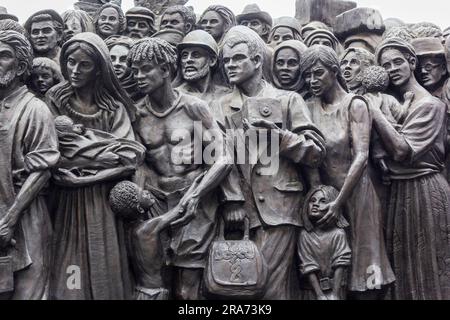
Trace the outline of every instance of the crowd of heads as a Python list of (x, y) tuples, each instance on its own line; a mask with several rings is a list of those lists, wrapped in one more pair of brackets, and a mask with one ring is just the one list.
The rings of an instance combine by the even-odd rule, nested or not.
[[(274, 18), (255, 4), (246, 5), (242, 13), (236, 14), (223, 5), (211, 5), (200, 14), (196, 14), (192, 7), (180, 5), (170, 6), (158, 15), (145, 7), (134, 7), (125, 12), (116, 3), (106, 3), (93, 14), (74, 9), (59, 14), (51, 9), (39, 11), (29, 17), (22, 26), (16, 17), (5, 10), (0, 23), (1, 36), (25, 44), (12, 46), (22, 61), (29, 50), (36, 61), (28, 63), (27, 71), (23, 73), (22, 78), (28, 78), (28, 74), (33, 74), (32, 79), (27, 79), (30, 86), (37, 94), (42, 95), (51, 87), (63, 81), (59, 67), (67, 55), (60, 57), (62, 46), (80, 33), (96, 33), (107, 45), (114, 71), (124, 86), (134, 81), (134, 89), (138, 88), (133, 65), (152, 62), (154, 66), (167, 66), (169, 80), (196, 81), (212, 73), (222, 74), (223, 84), (230, 86), (246, 80), (244, 75), (231, 71), (236, 68), (237, 55), (245, 55), (253, 64), (253, 74), (261, 73), (263, 78), (279, 88), (298, 92), (305, 96), (313, 93), (308, 82), (311, 67), (319, 62), (334, 74), (342, 87), (357, 93), (364, 92), (363, 78), (372, 85), (382, 80), (369, 79), (375, 75), (377, 69), (364, 70), (378, 64), (383, 67), (389, 76), (388, 87), (401, 81), (391, 74), (394, 67), (384, 52), (396, 50), (408, 61), (411, 70), (421, 85), (431, 92), (439, 91), (448, 76), (448, 38), (450, 27), (444, 30), (430, 22), (407, 24), (398, 19), (385, 19), (384, 34), (354, 34), (343, 38), (334, 34), (333, 27), (319, 21), (312, 21), (303, 25), (294, 17)], [(89, 51), (90, 45), (84, 44)]]

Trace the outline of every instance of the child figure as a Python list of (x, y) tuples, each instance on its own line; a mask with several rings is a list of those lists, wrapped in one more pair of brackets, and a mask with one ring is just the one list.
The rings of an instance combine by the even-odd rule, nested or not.
[[(58, 137), (60, 151), (62, 156), (59, 164), (60, 170), (68, 170), (78, 176), (95, 175), (98, 169), (113, 168), (119, 163), (126, 165), (133, 165), (138, 164), (142, 161), (145, 149), (140, 143), (130, 140), (118, 138), (111, 134), (106, 132), (93, 129), (86, 129), (83, 125), (74, 123), (72, 119), (66, 116), (59, 116), (55, 118), (55, 125)], [(70, 167), (66, 167), (66, 163), (70, 163)]]
[(341, 300), (345, 299), (346, 287), (346, 270), (351, 264), (351, 251), (348, 242), (346, 233), (344, 229), (348, 224), (344, 217), (340, 214), (338, 220), (330, 225), (317, 226), (317, 222), (326, 214), (325, 206), (336, 199), (339, 193), (336, 189), (330, 186), (319, 186), (312, 189), (306, 197), (303, 210), (301, 214), (301, 218), (303, 226), (298, 241), (298, 253), (300, 260), (300, 268), (302, 275), (304, 275), (308, 283), (305, 287), (305, 298), (321, 300)]
[(43, 57), (38, 57), (33, 60), (33, 64), (29, 84), (30, 89), (35, 93), (38, 98), (44, 99), (45, 95), (49, 89), (58, 84), (64, 80), (59, 65), (51, 59)]
[(153, 196), (150, 192), (143, 190), (134, 183), (128, 181), (124, 181), (117, 184), (111, 191), (109, 200), (113, 212), (120, 218), (124, 220), (126, 228), (129, 233), (129, 254), (136, 279), (135, 296), (136, 300), (169, 300), (169, 292), (170, 280), (167, 273), (168, 268), (164, 242), (163, 239), (165, 235), (163, 233), (167, 230), (171, 223), (181, 216), (183, 212), (178, 206), (166, 213), (158, 216), (157, 210), (151, 210), (152, 206), (157, 206), (157, 197)]
[[(386, 118), (394, 127), (398, 128), (402, 127), (398, 124), (403, 121), (408, 109), (410, 106), (414, 98), (414, 94), (411, 92), (407, 92), (404, 97), (404, 103), (400, 104), (395, 97), (384, 93), (388, 88), (389, 84), (389, 76), (387, 72), (383, 67), (377, 66), (371, 66), (362, 71), (362, 86), (365, 92), (364, 96), (369, 102), (376, 103), (375, 100), (379, 100), (380, 109)], [(389, 185), (391, 182), (389, 176), (389, 171), (385, 161), (387, 154), (379, 139), (378, 135), (375, 131), (372, 136), (371, 155), (375, 163), (380, 169), (382, 173), (382, 180), (385, 185)]]

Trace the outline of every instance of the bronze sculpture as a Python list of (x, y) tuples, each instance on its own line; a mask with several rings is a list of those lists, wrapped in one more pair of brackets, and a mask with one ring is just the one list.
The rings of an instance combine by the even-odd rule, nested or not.
[[(449, 299), (449, 278), (446, 271), (449, 267), (447, 263), (437, 263), (437, 259), (445, 262), (449, 252), (444, 234), (448, 233), (449, 205), (450, 190), (447, 182), (441, 172), (444, 165), (444, 145), (447, 133), (445, 122), (445, 105), (419, 85), (413, 73), (418, 65), (414, 48), (402, 39), (393, 38), (384, 40), (377, 50), (376, 61), (388, 71), (392, 86), (400, 96), (410, 91), (414, 93), (415, 97), (398, 131), (381, 116), (378, 106), (380, 102), (373, 101), (369, 105), (374, 124), (389, 156), (387, 163), (392, 181), (390, 189), (390, 203), (387, 224), (387, 246), (392, 257), (393, 268), (397, 279), (394, 285), (393, 297), (397, 299)], [(440, 196), (431, 198), (435, 193)], [(414, 202), (410, 202), (411, 197), (415, 198)], [(410, 224), (414, 218), (415, 223)]]
[(61, 15), (51, 9), (37, 11), (20, 25), (16, 8), (0, 8), (0, 135), (4, 140), (0, 147), (0, 205), (4, 207), (0, 214), (0, 299), (135, 299), (139, 300), (194, 299), (298, 299), (302, 300), (381, 299), (450, 299), (450, 247), (448, 241), (450, 214), (450, 46), (449, 29), (431, 22), (410, 23), (394, 18), (384, 19), (378, 9), (359, 7), (353, 2), (334, 0), (296, 0), (296, 17), (273, 18), (256, 4), (242, 3), (240, 15), (219, 3), (203, 9), (190, 7), (187, 0), (135, 0), (132, 8), (128, 0), (81, 0)]
[(215, 78), (219, 62), (219, 46), (211, 35), (202, 30), (197, 30), (189, 33), (178, 46), (180, 58), (180, 73), (183, 80), (177, 88), (183, 91), (196, 96), (209, 104), (223, 95), (229, 92), (229, 88), (219, 85)]
[[(89, 174), (77, 175), (67, 169), (59, 168), (52, 177), (60, 189), (56, 196), (54, 247), (54, 261), (50, 286), (50, 296), (55, 299), (128, 299), (131, 294), (128, 265), (126, 257), (124, 233), (122, 223), (116, 220), (108, 202), (108, 196), (114, 182), (131, 176), (139, 163), (122, 162), (120, 158), (114, 154), (97, 162), (87, 158), (80, 162), (71, 161), (75, 167), (90, 169)], [(70, 117), (77, 124), (81, 124), (86, 128), (107, 132), (117, 138), (134, 140), (134, 134), (131, 125), (130, 117), (133, 109), (132, 103), (119, 84), (109, 57), (109, 51), (101, 38), (92, 33), (80, 33), (64, 44), (61, 57), (61, 69), (66, 81), (51, 89), (47, 95), (48, 104), (55, 116), (64, 115)], [(72, 290), (67, 285), (67, 268), (71, 265), (79, 266), (81, 276), (81, 290)], [(137, 157), (142, 159), (142, 150), (135, 150)], [(82, 145), (71, 144), (72, 149), (82, 148)], [(97, 266), (90, 269), (90, 265)], [(89, 246), (90, 250), (84, 250)]]
[(259, 8), (257, 4), (250, 4), (245, 6), (242, 13), (236, 16), (237, 23), (240, 25), (247, 26), (253, 30), (267, 43), (269, 38), (269, 34), (272, 28), (273, 20), (269, 13), (263, 11)]
[(304, 80), (301, 76), (300, 62), (303, 54), (307, 48), (303, 43), (297, 40), (288, 40), (280, 44), (274, 49), (272, 65), (273, 81), (274, 84), (277, 88), (296, 92), (300, 94), (305, 98), (309, 91), (304, 87)]
[(301, 34), (301, 25), (295, 18), (287, 17), (281, 17), (276, 20), (270, 32), (268, 39), (268, 45), (273, 48), (280, 44), (281, 42), (289, 40), (296, 40), (303, 41)]
[(0, 221), (0, 244), (4, 253), (1, 260), (2, 278), (2, 297), (23, 300), (36, 300), (45, 299), (48, 295), (49, 266), (51, 258), (48, 245), (51, 240), (50, 218), (43, 192), (47, 187), (51, 175), (50, 170), (58, 163), (59, 155), (55, 129), (51, 113), (45, 104), (28, 91), (24, 84), (30, 74), (32, 65), (32, 46), (23, 35), (13, 31), (0, 31), (0, 71), (1, 127), (2, 165), (1, 194), (0, 201), (2, 215)]
[(126, 16), (127, 24), (126, 34), (133, 39), (139, 39), (152, 36), (156, 32), (155, 25), (155, 14), (151, 10), (144, 7), (134, 7), (127, 11), (125, 15)]
[(64, 24), (64, 40), (66, 41), (70, 39), (75, 35), (79, 33), (86, 32), (95, 32), (95, 30), (92, 18), (84, 11), (80, 10), (69, 10), (62, 13), (61, 16), (63, 20)]
[[(246, 156), (242, 162), (238, 162), (233, 173), (239, 176), (240, 184), (245, 200), (225, 209), (225, 218), (227, 223), (235, 228), (242, 222), (246, 215), (250, 220), (250, 227), (255, 234), (255, 241), (268, 266), (269, 274), (264, 299), (289, 299), (293, 297), (291, 276), (294, 268), (295, 242), (299, 220), (297, 213), (301, 204), (304, 181), (297, 170), (299, 165), (317, 166), (324, 155), (323, 141), (320, 134), (310, 120), (303, 99), (298, 94), (277, 89), (262, 79), (265, 43), (253, 30), (243, 26), (238, 26), (231, 29), (224, 40), (223, 49), (223, 64), (229, 80), (234, 87), (233, 92), (223, 97), (214, 107), (220, 110), (215, 114), (223, 113), (223, 118), (218, 120), (225, 128), (237, 130), (234, 136), (245, 144), (245, 149), (234, 151), (240, 153), (257, 148), (255, 141), (245, 142), (242, 129), (253, 130), (257, 125), (262, 129), (272, 129), (274, 135), (280, 139), (279, 162), (278, 167), (270, 168), (268, 173), (264, 175), (264, 167), (259, 161), (254, 165), (250, 164), (250, 158)], [(254, 99), (263, 99), (276, 98), (267, 102), (267, 115), (280, 108), (286, 116), (280, 122), (281, 128), (271, 121), (259, 120), (252, 124), (248, 122), (249, 107), (246, 103), (247, 97)], [(283, 208), (278, 205), (279, 201), (284, 204)]]
[(195, 13), (189, 8), (185, 6), (181, 5), (177, 5), (175, 6), (169, 7), (162, 13), (161, 17), (160, 26), (160, 30), (170, 29), (174, 29), (179, 31), (186, 35), (188, 33), (193, 30), (195, 26), (196, 18)]
[(231, 10), (224, 6), (218, 5), (211, 5), (206, 9), (201, 16), (198, 21), (198, 28), (204, 30), (210, 34), (219, 45), (220, 45), (224, 36), (228, 31), (232, 27), (236, 25), (236, 18), (234, 14)]
[[(176, 66), (177, 54), (170, 44), (157, 38), (139, 40), (132, 48), (129, 55), (129, 60), (140, 90), (147, 95), (138, 105), (138, 117), (134, 127), (140, 139), (147, 148), (145, 167), (141, 168), (142, 172), (140, 182), (148, 190), (154, 190), (163, 195), (159, 209), (160, 215), (178, 206), (186, 210), (184, 216), (171, 224), (172, 234), (170, 245), (172, 253), (171, 262), (175, 267), (175, 297), (181, 299), (197, 299), (201, 297), (200, 286), (209, 246), (215, 235), (217, 218), (218, 200), (217, 187), (231, 169), (230, 160), (227, 160), (228, 154), (224, 152), (223, 137), (205, 102), (172, 87), (172, 80)], [(209, 147), (216, 151), (215, 161), (207, 166), (203, 155), (204, 148)], [(196, 178), (202, 179), (194, 190), (188, 190)], [(193, 143), (194, 134), (200, 134), (198, 144)], [(176, 158), (172, 158), (175, 151)]]
[(52, 60), (45, 58), (34, 58), (32, 68), (29, 87), (38, 97), (44, 100), (46, 94), (49, 89), (63, 81), (63, 77), (59, 65)]
[(103, 40), (111, 36), (123, 34), (126, 28), (126, 18), (120, 6), (113, 3), (106, 3), (100, 7), (94, 16), (94, 23), (95, 31)]
[[(326, 139), (327, 155), (324, 162), (319, 168), (319, 176), (313, 172), (310, 177), (312, 185), (323, 183), (334, 187), (339, 190), (339, 196), (328, 205), (326, 214), (317, 224), (324, 225), (335, 222), (341, 209), (345, 210), (348, 217), (351, 229), (351, 239), (353, 256), (351, 273), (349, 279), (349, 289), (358, 299), (368, 295), (374, 298), (378, 296), (382, 287), (391, 284), (395, 279), (388, 259), (384, 241), (382, 217), (382, 207), (369, 173), (368, 163), (371, 126), (369, 111), (366, 101), (362, 97), (347, 93), (345, 81), (340, 70), (337, 55), (330, 47), (315, 45), (308, 49), (302, 59), (302, 67), (305, 79), (314, 98), (308, 101), (312, 119)], [(373, 287), (367, 280), (374, 271), (373, 268), (377, 268), (377, 276), (376, 283)], [(338, 224), (341, 228), (345, 226)]]
[(36, 56), (49, 58), (53, 60), (57, 63), (59, 63), (60, 46), (63, 40), (63, 29), (64, 23), (60, 15), (55, 11), (50, 9), (48, 10), (42, 10), (35, 13), (26, 21), (24, 25)]
[[(303, 209), (301, 213), (303, 230), (302, 228), (298, 240), (298, 254), (300, 258), (301, 264), (300, 268), (303, 275), (309, 278), (304, 287), (304, 298), (310, 298), (320, 300), (343, 300), (346, 298), (347, 283), (347, 270), (351, 265), (351, 250), (347, 239), (347, 235), (342, 226), (348, 226), (347, 222), (340, 212), (335, 223), (328, 225), (319, 225), (318, 222), (323, 218), (326, 213), (326, 204), (336, 200), (339, 194), (335, 188), (328, 186), (318, 186), (311, 189), (309, 193), (306, 195)], [(311, 291), (315, 292), (312, 296)]]

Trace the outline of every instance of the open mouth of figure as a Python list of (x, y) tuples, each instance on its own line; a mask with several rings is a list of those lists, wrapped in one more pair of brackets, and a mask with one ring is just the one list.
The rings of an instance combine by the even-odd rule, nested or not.
[(197, 72), (197, 69), (194, 67), (186, 67), (184, 71), (186, 72), (184, 73), (190, 73)]

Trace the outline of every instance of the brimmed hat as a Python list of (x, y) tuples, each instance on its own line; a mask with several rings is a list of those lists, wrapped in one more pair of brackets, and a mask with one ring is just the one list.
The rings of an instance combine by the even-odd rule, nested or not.
[(246, 6), (241, 14), (236, 16), (236, 19), (239, 25), (243, 20), (258, 19), (259, 19), (272, 26), (273, 22), (272, 18), (269, 13), (265, 12), (266, 11), (261, 11), (257, 4), (250, 4)]
[(8, 13), (6, 8), (2, 6), (0, 6), (0, 20), (10, 19), (15, 21), (18, 22), (18, 18), (14, 15)]
[(126, 18), (131, 17), (140, 18), (150, 20), (151, 20), (153, 24), (155, 20), (155, 15), (150, 9), (143, 7), (136, 6), (128, 10), (125, 14)]
[(54, 20), (58, 22), (63, 26), (64, 26), (64, 22), (61, 16), (54, 10), (50, 9), (45, 9), (47, 10), (41, 10), (37, 12), (36, 12), (29, 17), (25, 23), (24, 26), (28, 33), (30, 33), (31, 29), (31, 26), (33, 18), (39, 15), (47, 15), (51, 16), (52, 20)]
[(411, 43), (415, 50), (418, 57), (425, 56), (444, 56), (445, 54), (445, 50), (440, 39), (427, 37), (428, 38), (421, 38), (413, 39)]
[(187, 47), (191, 47), (193, 46), (200, 47), (204, 48), (217, 56), (218, 56), (219, 50), (217, 43), (211, 35), (203, 30), (196, 30), (187, 34), (182, 41), (182, 42), (177, 45), (178, 50), (180, 51)]

